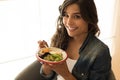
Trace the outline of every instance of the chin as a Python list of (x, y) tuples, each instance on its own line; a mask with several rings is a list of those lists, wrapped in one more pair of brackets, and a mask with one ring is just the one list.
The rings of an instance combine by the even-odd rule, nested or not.
[(74, 37), (76, 35), (72, 34), (67, 34), (71, 37)]

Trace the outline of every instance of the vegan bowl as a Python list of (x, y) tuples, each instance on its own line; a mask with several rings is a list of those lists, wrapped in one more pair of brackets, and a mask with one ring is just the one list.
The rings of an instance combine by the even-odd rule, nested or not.
[(46, 63), (55, 64), (64, 62), (67, 58), (68, 57), (66, 52), (63, 50), (59, 48), (53, 47), (48, 47), (44, 48), (41, 48), (36, 54), (36, 56), (39, 62)]

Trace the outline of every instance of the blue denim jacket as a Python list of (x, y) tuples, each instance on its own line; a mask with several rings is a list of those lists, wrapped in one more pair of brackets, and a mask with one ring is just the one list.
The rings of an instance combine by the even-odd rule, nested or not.
[[(74, 77), (76, 77), (77, 80), (108, 80), (110, 69), (111, 71), (111, 57), (110, 55), (108, 46), (106, 45), (101, 41), (93, 35), (91, 34), (89, 34), (84, 42), (82, 46), (79, 50), (80, 57), (79, 58), (77, 62), (73, 68), (72, 73)], [(41, 80), (57, 80), (56, 77), (56, 73), (54, 73), (54, 75), (48, 78), (47, 78), (41, 74), (40, 77), (41, 75)]]

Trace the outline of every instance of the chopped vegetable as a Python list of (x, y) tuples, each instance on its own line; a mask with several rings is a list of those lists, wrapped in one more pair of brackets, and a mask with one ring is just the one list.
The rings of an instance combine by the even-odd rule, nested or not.
[(41, 49), (38, 53), (40, 58), (50, 61), (58, 61), (63, 60), (63, 57), (62, 52), (56, 49), (48, 48), (45, 48)]
[(49, 54), (42, 59), (44, 59), (50, 61), (59, 61), (63, 59), (62, 54)]
[(46, 48), (42, 49), (40, 53), (44, 53), (49, 52), (49, 48)]

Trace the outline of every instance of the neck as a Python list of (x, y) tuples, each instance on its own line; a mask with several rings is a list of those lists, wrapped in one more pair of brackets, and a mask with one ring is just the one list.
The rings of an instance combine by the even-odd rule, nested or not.
[(88, 34), (89, 33), (84, 33), (86, 34), (83, 34), (79, 36), (73, 37), (71, 40), (76, 43), (78, 44), (82, 44), (86, 38)]

